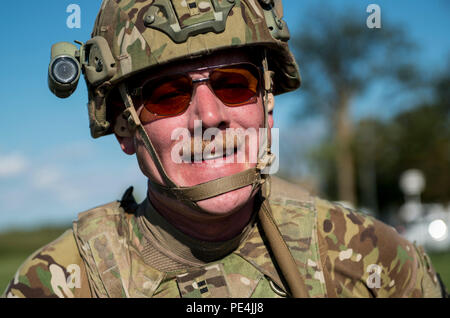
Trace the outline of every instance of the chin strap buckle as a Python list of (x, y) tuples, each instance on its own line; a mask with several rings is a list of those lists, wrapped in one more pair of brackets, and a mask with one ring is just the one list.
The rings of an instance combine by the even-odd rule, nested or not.
[(270, 153), (266, 153), (259, 161), (256, 168), (260, 171), (264, 170), (265, 168), (270, 166), (275, 160), (275, 155)]

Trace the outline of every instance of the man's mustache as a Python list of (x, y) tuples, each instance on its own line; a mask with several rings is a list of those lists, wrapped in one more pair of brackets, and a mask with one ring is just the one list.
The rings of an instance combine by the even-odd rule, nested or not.
[[(221, 134), (212, 136), (211, 140), (204, 140), (198, 137), (192, 137), (188, 140), (183, 142), (183, 146), (180, 150), (180, 156), (184, 156), (188, 157), (193, 158), (196, 156), (202, 156), (207, 149), (212, 155), (220, 151), (224, 154), (231, 154), (240, 149), (245, 145), (245, 135), (240, 136), (234, 133), (230, 134), (223, 133)], [(185, 156), (182, 149), (186, 149), (188, 152)]]

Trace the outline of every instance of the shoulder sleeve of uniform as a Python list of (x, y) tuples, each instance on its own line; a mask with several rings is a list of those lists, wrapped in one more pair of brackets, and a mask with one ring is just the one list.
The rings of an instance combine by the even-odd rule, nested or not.
[(435, 272), (428, 257), (424, 251), (399, 235), (395, 229), (371, 217), (350, 209), (316, 198), (316, 206), (318, 221), (318, 233), (326, 250), (324, 263), (330, 274), (332, 283), (338, 297), (442, 297), (441, 289)]
[(276, 177), (271, 177), (270, 182), (270, 197), (273, 201), (279, 198), (287, 199), (291, 199), (297, 201), (307, 201), (311, 199), (309, 192), (300, 186), (296, 184), (291, 183), (283, 179)]
[(30, 256), (20, 267), (4, 293), (3, 297), (30, 298), (55, 298), (90, 297), (89, 285), (88, 286), (84, 264), (78, 252), (72, 230), (68, 230), (59, 237), (59, 238), (40, 249)]

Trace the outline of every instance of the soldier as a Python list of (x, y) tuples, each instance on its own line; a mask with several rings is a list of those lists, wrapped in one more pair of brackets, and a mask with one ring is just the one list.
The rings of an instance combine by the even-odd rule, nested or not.
[[(66, 42), (53, 46), (49, 85), (56, 96), (67, 97), (72, 93), (82, 71), (89, 91), (88, 105), (91, 133), (94, 138), (114, 133), (125, 154), (136, 154), (141, 171), (148, 179), (148, 197), (140, 204), (134, 202), (131, 187), (120, 200), (81, 213), (70, 230), (29, 257), (19, 269), (4, 293), (6, 297), (351, 297), (442, 297), (444, 291), (428, 257), (423, 250), (399, 236), (395, 230), (373, 218), (341, 206), (312, 196), (300, 188), (267, 174), (273, 161), (270, 130), (273, 126), (274, 95), (294, 90), (300, 86), (300, 77), (297, 65), (288, 47), (289, 31), (283, 19), (281, 0), (178, 0), (136, 1), (104, 0), (90, 40), (79, 48)], [(253, 136), (251, 131), (258, 131), (256, 144), (247, 143)], [(213, 132), (214, 138), (202, 138), (208, 131)], [(173, 138), (177, 129), (182, 133)]]

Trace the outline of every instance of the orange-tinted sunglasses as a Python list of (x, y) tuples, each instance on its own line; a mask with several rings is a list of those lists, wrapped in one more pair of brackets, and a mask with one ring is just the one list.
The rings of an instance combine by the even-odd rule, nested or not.
[(188, 73), (178, 73), (146, 80), (141, 86), (133, 90), (131, 95), (137, 106), (143, 105), (147, 111), (157, 116), (176, 116), (182, 114), (189, 106), (194, 90), (194, 85), (198, 83), (208, 82), (214, 93), (226, 106), (235, 107), (256, 102), (261, 76), (261, 72), (259, 68), (253, 64), (249, 63), (241, 63), (222, 66), (209, 67), (193, 70), (200, 71), (211, 70), (208, 78), (197, 79), (193, 80)]

